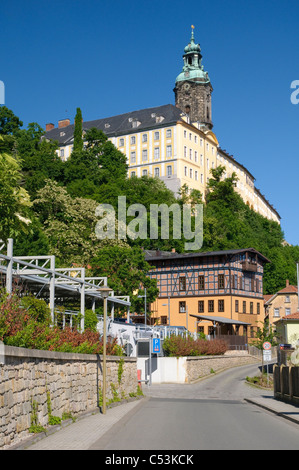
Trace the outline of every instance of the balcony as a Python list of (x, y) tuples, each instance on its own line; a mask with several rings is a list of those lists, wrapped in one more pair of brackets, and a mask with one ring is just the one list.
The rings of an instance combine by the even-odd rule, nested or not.
[(257, 264), (258, 263), (247, 260), (243, 260), (245, 261), (241, 261), (242, 269), (245, 271), (257, 272)]

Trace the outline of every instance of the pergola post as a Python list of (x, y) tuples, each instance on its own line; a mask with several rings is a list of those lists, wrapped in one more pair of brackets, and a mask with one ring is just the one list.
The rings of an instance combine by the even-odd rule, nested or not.
[(13, 239), (11, 238), (8, 239), (7, 250), (7, 255), (9, 258), (7, 266), (6, 277), (6, 290), (8, 294), (11, 294), (12, 292), (12, 280), (13, 256)]
[(49, 305), (51, 313), (52, 324), (54, 325), (55, 318), (54, 314), (55, 302), (55, 257), (53, 254), (50, 258), (50, 268), (51, 272), (49, 294)]

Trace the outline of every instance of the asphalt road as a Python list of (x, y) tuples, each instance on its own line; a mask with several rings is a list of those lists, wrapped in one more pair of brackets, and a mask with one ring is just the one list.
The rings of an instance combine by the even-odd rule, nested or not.
[(265, 392), (250, 386), (245, 383), (246, 376), (254, 376), (258, 371), (257, 366), (246, 366), (232, 369), (192, 385), (177, 385), (173, 384), (155, 385), (143, 388), (147, 398), (143, 404), (125, 417), (93, 445), (91, 449), (112, 450), (203, 450), (299, 450), (299, 426), (268, 412), (261, 408), (246, 402), (245, 399), (259, 395), (273, 396), (273, 392)]

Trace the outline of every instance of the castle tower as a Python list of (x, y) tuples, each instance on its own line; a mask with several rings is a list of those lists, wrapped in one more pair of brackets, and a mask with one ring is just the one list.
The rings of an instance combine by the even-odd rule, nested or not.
[(208, 73), (205, 71), (201, 61), (202, 58), (200, 45), (194, 43), (194, 25), (192, 28), (190, 43), (185, 47), (183, 56), (184, 64), (182, 72), (177, 76), (174, 89), (175, 97), (175, 105), (189, 116), (190, 120), (193, 124), (197, 124), (200, 129), (205, 130), (211, 130), (213, 126), (212, 121), (211, 98), (211, 94), (213, 90)]

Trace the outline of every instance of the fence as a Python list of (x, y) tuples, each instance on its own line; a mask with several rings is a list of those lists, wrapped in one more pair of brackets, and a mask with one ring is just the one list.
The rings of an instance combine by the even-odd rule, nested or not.
[(283, 365), (279, 366), (275, 365), (273, 373), (274, 387), (274, 395), (277, 399), (294, 404), (299, 405), (299, 367), (293, 366), (287, 366)]
[(229, 335), (216, 335), (215, 339), (220, 339), (225, 341), (227, 343), (229, 351), (230, 350), (247, 350), (248, 348), (247, 336)]

